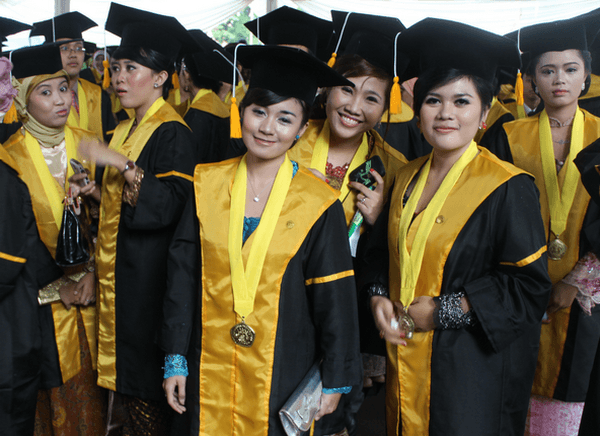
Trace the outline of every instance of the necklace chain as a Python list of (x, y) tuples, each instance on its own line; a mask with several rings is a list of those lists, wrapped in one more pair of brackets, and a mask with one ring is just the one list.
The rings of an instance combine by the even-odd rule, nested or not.
[(249, 176), (248, 179), (248, 180), (254, 195), (253, 200), (255, 202), (259, 202), (260, 200), (260, 195), (264, 192), (266, 188), (270, 186), (272, 181), (274, 180), (274, 178), (269, 181), (257, 195), (256, 192), (256, 191), (250, 178)]

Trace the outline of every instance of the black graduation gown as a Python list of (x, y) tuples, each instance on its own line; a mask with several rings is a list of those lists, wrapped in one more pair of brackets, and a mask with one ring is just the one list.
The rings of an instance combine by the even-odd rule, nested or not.
[(230, 122), (229, 118), (222, 118), (208, 112), (202, 111), (190, 106), (183, 119), (193, 132), (196, 139), (197, 163), (207, 163), (218, 162), (227, 158), (226, 151), (218, 147), (220, 145), (228, 143), (230, 134)]
[(18, 131), (22, 124), (19, 122), (15, 122), (13, 123), (8, 124), (2, 123), (0, 123), (0, 144), (2, 144), (8, 140), (12, 135)]
[[(440, 294), (465, 292), (478, 319), (475, 326), (454, 330), (434, 329), (429, 362), (415, 362), (415, 370), (427, 371), (430, 363), (430, 404), (423, 403), (429, 413), (429, 418), (399, 415), (401, 420), (424, 420), (405, 429), (400, 422), (396, 428), (390, 414), (396, 416), (397, 410), (391, 406), (388, 397), (388, 434), (447, 436), (523, 435), (530, 393), (536, 365), (541, 319), (548, 301), (551, 285), (546, 268), (546, 253), (535, 257), (546, 244), (539, 210), (537, 189), (528, 175), (519, 174), (500, 185), (476, 207), (456, 236), (449, 251), (430, 238), (431, 250), (448, 254), (441, 271), (425, 257), (423, 267), (434, 276), (442, 273)], [(398, 210), (392, 207), (384, 211), (366, 238), (361, 238), (356, 272), (363, 292), (371, 282), (388, 286), (389, 274), (388, 220), (393, 216), (397, 224)], [(400, 384), (403, 400), (409, 409), (426, 395), (427, 385), (404, 386)], [(397, 379), (390, 375), (391, 367), (388, 359), (387, 396), (397, 389)], [(461, 216), (448, 215), (442, 208), (440, 224), (449, 225)], [(395, 347), (388, 343), (388, 358)], [(417, 286), (417, 297), (421, 288), (431, 284)], [(454, 233), (454, 226), (444, 231)], [(472, 207), (465, 201), (465, 208)], [(428, 426), (429, 432), (420, 426)]]
[(0, 160), (0, 254), (0, 434), (9, 436), (33, 434), (35, 410), (40, 379), (42, 355), (42, 337), (40, 325), (40, 310), (37, 299), (39, 289), (56, 279), (61, 275), (48, 251), (39, 238), (29, 192), (25, 183), (20, 180), (16, 171)]
[[(100, 329), (107, 328), (110, 337), (99, 340), (99, 353), (106, 344), (114, 343), (114, 354), (116, 358), (116, 391), (136, 397), (158, 401), (164, 399), (162, 384), (164, 356), (156, 343), (161, 324), (163, 297), (166, 289), (168, 248), (173, 234), (192, 188), (191, 177), (195, 161), (193, 136), (189, 129), (179, 122), (164, 122), (154, 131), (135, 162), (145, 173), (136, 207), (123, 203), (116, 241), (114, 305), (115, 327), (110, 326), (110, 321), (100, 312)], [(114, 380), (99, 370), (99, 385), (110, 388)]]
[(413, 117), (410, 121), (395, 123), (388, 123), (382, 122), (374, 128), (382, 137), (384, 141), (403, 154), (408, 161), (425, 155), (431, 152), (432, 148), (422, 136), (420, 129), (417, 126), (417, 119)]
[[(304, 235), (282, 266), (270, 264), (276, 270), (283, 268), (281, 282), (277, 276), (265, 282), (264, 271), (259, 288), (268, 282), (268, 299), (278, 299), (278, 311), (273, 356), (264, 355), (264, 365), (271, 369), (271, 390), (263, 392), (264, 386), (243, 380), (236, 380), (241, 401), (246, 403), (243, 410), (248, 411), (249, 400), (255, 402), (256, 415), (247, 416), (237, 410), (229, 419), (235, 421), (238, 434), (252, 434), (285, 435), (278, 412), (318, 357), (324, 358), (322, 369), (323, 385), (327, 387), (353, 386), (361, 381), (362, 363), (359, 352), (354, 277), (346, 273), (352, 270), (343, 209), (338, 200), (318, 214), (318, 218), (305, 235), (301, 217), (295, 222), (289, 219), (291, 215), (300, 216), (308, 201), (297, 193), (291, 194), (296, 179), (307, 179), (308, 172), (301, 169), (294, 178), (288, 195), (298, 196), (290, 202), (293, 214), (287, 209), (288, 199), (280, 217), (284, 228), (296, 230), (299, 225)], [(187, 205), (174, 238), (169, 255), (169, 284), (164, 306), (164, 323), (160, 343), (165, 353), (186, 355), (190, 369), (186, 387), (186, 413), (177, 417), (171, 434), (184, 435), (199, 435), (200, 400), (199, 395), (200, 359), (203, 354), (202, 343), (209, 343), (208, 348), (216, 346), (215, 337), (221, 334), (214, 326), (205, 326), (214, 319), (201, 319), (205, 309), (201, 304), (207, 293), (201, 289), (201, 283), (208, 281), (218, 288), (221, 284), (209, 278), (202, 278), (201, 264), (208, 270), (220, 264), (212, 259), (220, 254), (211, 251), (211, 258), (201, 259), (198, 218), (196, 214), (196, 202), (193, 198)], [(272, 258), (281, 259), (281, 254), (274, 245), (286, 245), (277, 229), (268, 251), (265, 266)], [(219, 435), (230, 434), (222, 427), (215, 431), (215, 422), (207, 422), (206, 435)], [(239, 361), (243, 363), (258, 351), (238, 348)], [(268, 433), (264, 430), (263, 398), (268, 399)], [(228, 326), (225, 330), (226, 338), (221, 339), (224, 349), (232, 346)], [(254, 312), (262, 311), (263, 303), (257, 294)], [(221, 199), (216, 199), (210, 210), (220, 209)], [(330, 277), (323, 282), (306, 280), (318, 277)], [(230, 362), (223, 362), (223, 371), (228, 374)], [(213, 186), (223, 183), (223, 177), (216, 177)], [(218, 385), (221, 392), (229, 392), (229, 386)], [(224, 183), (229, 186), (230, 172)], [(214, 306), (222, 306), (221, 301), (215, 301)], [(253, 349), (261, 340), (258, 335)], [(228, 286), (224, 293), (232, 294)], [(218, 383), (212, 377), (208, 383)], [(202, 331), (210, 333), (203, 338)], [(261, 323), (260, 332), (266, 331)], [(217, 406), (227, 408), (227, 403)]]

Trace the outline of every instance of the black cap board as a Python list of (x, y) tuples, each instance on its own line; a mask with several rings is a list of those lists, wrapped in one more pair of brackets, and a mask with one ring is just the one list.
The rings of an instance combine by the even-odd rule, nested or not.
[(190, 57), (200, 75), (211, 79), (228, 83), (232, 83), (233, 79), (233, 56), (215, 41), (200, 30), (195, 29), (188, 32), (196, 41), (201, 48), (201, 50), (192, 54)]
[(331, 22), (290, 7), (283, 6), (261, 17), (249, 22), (245, 23), (246, 27), (265, 44), (272, 45), (300, 45), (306, 47), (314, 55), (322, 60), (330, 53), (327, 53), (328, 44), (333, 32), (333, 27)]
[(20, 32), (31, 28), (33, 26), (8, 18), (0, 17), (0, 33), (1, 41), (7, 41), (6, 37)]
[(554, 51), (563, 51), (571, 49), (584, 50), (588, 49), (585, 26), (575, 19), (570, 19), (532, 25), (522, 28), (520, 34), (520, 47), (523, 52), (529, 52), (532, 60), (545, 52)]
[(600, 75), (600, 32), (599, 30), (594, 38), (591, 42), (589, 48), (590, 53), (591, 51), (592, 61), (592, 73), (596, 75)]
[(354, 86), (351, 82), (339, 74), (315, 57), (300, 49), (277, 46), (243, 46), (238, 48), (237, 55), (240, 61), (244, 66), (252, 69), (252, 78), (248, 89), (260, 88), (269, 90), (281, 96), (300, 99), (309, 105), (313, 104), (318, 87), (339, 86), (345, 85)]
[(38, 36), (40, 35), (45, 37), (45, 43), (51, 43), (59, 39), (83, 40), (82, 33), (98, 24), (79, 12), (69, 12), (50, 19), (34, 23), (30, 36)]
[(177, 58), (180, 52), (191, 53), (200, 49), (198, 45), (176, 18), (137, 9), (111, 2), (105, 29), (122, 38), (120, 47), (141, 47), (154, 50), (170, 58)]
[(50, 74), (54, 74), (63, 69), (59, 46), (56, 44), (42, 44), (42, 45), (27, 47), (16, 50), (12, 52), (11, 59), (13, 66), (12, 73), (15, 78), (20, 79), (33, 76)]
[(492, 82), (499, 67), (520, 68), (520, 56), (516, 43), (508, 38), (468, 25), (448, 20), (432, 18), (427, 18), (410, 27), (400, 35), (398, 43), (402, 43), (410, 52), (411, 56), (420, 73), (433, 68), (451, 68), (458, 69)]
[[(394, 55), (396, 35), (406, 29), (399, 19), (391, 17), (338, 11), (331, 11), (336, 39), (335, 47), (338, 55), (354, 54), (361, 57), (373, 65), (386, 71), (390, 76), (394, 77)], [(401, 77), (408, 64), (408, 57), (403, 54), (400, 46), (396, 58), (396, 74)]]

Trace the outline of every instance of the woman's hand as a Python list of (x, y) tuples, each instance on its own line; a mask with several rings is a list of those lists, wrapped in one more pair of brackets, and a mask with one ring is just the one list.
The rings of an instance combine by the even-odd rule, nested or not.
[(329, 394), (322, 393), (320, 401), (320, 407), (315, 417), (315, 421), (317, 421), (325, 415), (333, 413), (336, 409), (338, 405), (342, 395), (341, 393), (337, 393)]
[(185, 395), (186, 383), (186, 376), (173, 376), (163, 380), (163, 387), (169, 406), (178, 413), (181, 414), (186, 411), (185, 405), (186, 393)]
[(75, 304), (86, 306), (95, 303), (96, 299), (95, 288), (95, 276), (93, 272), (89, 272), (84, 276), (83, 276), (76, 286), (76, 290), (79, 296), (78, 300)]
[(79, 298), (79, 292), (76, 287), (78, 283), (69, 280), (67, 284), (62, 286), (59, 291), (60, 297), (62, 302), (67, 310), (69, 310), (73, 304), (78, 304)]
[(546, 313), (550, 315), (560, 310), (567, 308), (571, 306), (578, 292), (578, 288), (574, 286), (567, 284), (562, 281), (560, 281), (552, 286), (552, 290)]
[(98, 140), (86, 139), (79, 142), (78, 154), (89, 161), (94, 162), (98, 166), (104, 167), (109, 165), (115, 167), (120, 171), (124, 168), (128, 160), (127, 157), (109, 148), (107, 144)]
[(95, 181), (90, 181), (85, 185), (83, 181), (86, 177), (90, 178), (88, 174), (81, 173), (77, 173), (70, 177), (68, 181), (70, 185), (72, 196), (90, 196), (99, 203), (100, 201), (100, 189), (98, 189)]
[(399, 329), (396, 322), (396, 328), (392, 328), (392, 321), (396, 319), (396, 314), (395, 305), (400, 303), (394, 303), (388, 298), (381, 296), (372, 296), (370, 302), (371, 308), (375, 321), (376, 325), (380, 332), (381, 337), (391, 343), (399, 345), (406, 345), (405, 337), (405, 333)]
[(435, 329), (435, 325), (433, 320), (433, 316), (436, 305), (432, 297), (425, 296), (415, 297), (412, 303), (408, 308), (408, 314), (413, 319), (415, 326), (415, 331), (426, 332)]
[(383, 193), (384, 187), (384, 181), (377, 171), (372, 169), (371, 172), (377, 183), (376, 189), (371, 190), (361, 183), (355, 182), (350, 182), (349, 186), (361, 192), (357, 196), (357, 207), (364, 217), (365, 221), (370, 225), (374, 224), (383, 209), (385, 200)]

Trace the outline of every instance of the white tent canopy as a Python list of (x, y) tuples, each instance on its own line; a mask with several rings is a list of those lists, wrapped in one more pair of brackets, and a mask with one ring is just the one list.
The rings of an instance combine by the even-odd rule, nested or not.
[[(444, 18), (462, 22), (501, 34), (507, 33), (520, 27), (535, 23), (573, 17), (600, 7), (600, 0), (523, 0), (519, 1), (479, 0), (464, 1), (442, 0), (236, 0), (224, 0), (191, 2), (187, 0), (119, 0), (122, 4), (167, 15), (173, 15), (187, 28), (199, 28), (207, 32), (250, 5), (254, 14), (263, 15), (269, 7), (285, 5), (296, 6), (307, 12), (322, 18), (330, 19), (330, 10), (334, 9), (392, 16), (398, 17), (405, 25), (409, 26), (426, 17)], [(29, 23), (45, 20), (54, 15), (56, 3), (52, 0), (0, 0), (0, 16), (10, 18)], [(108, 0), (71, 0), (69, 10), (83, 13), (98, 23), (98, 27), (85, 32), (84, 38), (101, 46), (118, 44), (119, 39), (110, 33), (104, 34), (102, 27), (106, 19), (110, 3)], [(12, 49), (29, 44), (26, 31), (18, 35), (10, 37), (8, 48)]]

